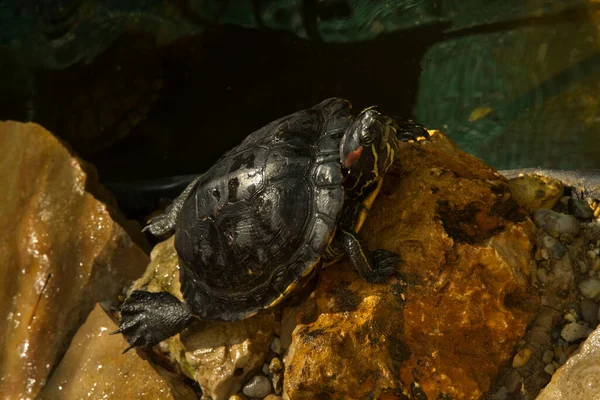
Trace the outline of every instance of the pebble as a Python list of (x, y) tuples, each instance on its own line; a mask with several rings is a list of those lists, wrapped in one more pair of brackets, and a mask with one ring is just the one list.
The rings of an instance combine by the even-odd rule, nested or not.
[(596, 297), (600, 294), (600, 280), (594, 278), (588, 279), (579, 283), (579, 288), (582, 295), (587, 298), (592, 299)]
[(523, 366), (527, 364), (532, 356), (532, 352), (529, 348), (525, 348), (523, 349), (517, 353), (513, 359), (512, 366), (514, 368), (518, 368)]
[(277, 395), (271, 394), (269, 395), (268, 396), (263, 399), (265, 400), (282, 400), (282, 397)]
[(572, 212), (575, 217), (579, 219), (589, 221), (594, 217), (594, 212), (586, 200), (574, 200), (572, 204), (573, 209)]
[(275, 375), (274, 373), (272, 380), (273, 388), (276, 394), (278, 394), (278, 395), (282, 393), (283, 379), (283, 375), (280, 373), (276, 373)]
[(592, 260), (594, 260), (597, 256), (596, 252), (593, 250), (588, 250), (587, 253), (588, 257)]
[(555, 368), (553, 364), (551, 363), (549, 363), (545, 366), (544, 371), (550, 375), (553, 375), (555, 371)]
[(547, 364), (551, 363), (554, 357), (554, 351), (550, 350), (546, 350), (543, 355), (543, 362)]
[(537, 226), (543, 228), (552, 236), (557, 237), (563, 234), (568, 234), (575, 237), (579, 231), (580, 227), (579, 223), (576, 218), (571, 215), (559, 213), (546, 209), (538, 209), (534, 216), (534, 221)]
[(269, 366), (268, 367), (269, 372), (274, 373), (281, 371), (283, 369), (283, 365), (280, 359), (276, 357), (274, 357), (271, 361)]
[(268, 375), (270, 371), (269, 364), (265, 363), (264, 365), (263, 363), (262, 372), (266, 375)]
[(600, 307), (597, 303), (589, 299), (585, 298), (581, 302), (581, 311), (583, 320), (587, 322), (591, 326), (596, 326), (598, 322), (597, 318)]
[(276, 353), (277, 354), (281, 354), (281, 343), (280, 338), (276, 337), (275, 337), (272, 342), (270, 347), (272, 351)]
[(567, 252), (567, 247), (551, 236), (547, 235), (544, 235), (543, 240), (543, 245), (550, 253), (553, 259), (561, 259)]
[(568, 342), (572, 342), (579, 339), (583, 338), (587, 336), (588, 328), (585, 326), (575, 322), (571, 322), (563, 327), (561, 333), (561, 337)]
[(229, 400), (244, 400), (244, 398), (242, 396), (238, 395), (233, 395), (229, 397)]
[(252, 397), (264, 398), (271, 393), (271, 383), (267, 377), (261, 375), (257, 375), (252, 378), (243, 388), (242, 392), (247, 396)]
[(545, 284), (549, 282), (551, 278), (550, 273), (544, 268), (538, 268), (536, 274), (537, 277), (539, 281), (543, 284)]
[(506, 387), (503, 386), (498, 389), (498, 391), (494, 394), (493, 399), (494, 400), (506, 400), (508, 395), (508, 391)]

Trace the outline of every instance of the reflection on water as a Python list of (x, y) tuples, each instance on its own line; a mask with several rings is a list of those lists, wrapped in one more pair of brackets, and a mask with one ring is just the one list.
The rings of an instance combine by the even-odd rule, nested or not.
[(500, 169), (539, 166), (554, 168), (600, 168), (599, 114), (600, 66), (599, 44), (600, 3), (592, 1), (556, 1), (406, 0), (240, 1), (150, 0), (59, 0), (51, 2), (11, 1), (0, 3), (0, 119), (36, 120), (67, 140), (86, 158), (97, 164), (104, 179), (121, 180), (200, 172), (210, 166), (222, 152), (239, 142), (243, 136), (273, 119), (332, 96), (346, 96), (359, 108), (375, 103), (394, 115), (411, 116), (430, 128), (443, 129), (458, 145)]

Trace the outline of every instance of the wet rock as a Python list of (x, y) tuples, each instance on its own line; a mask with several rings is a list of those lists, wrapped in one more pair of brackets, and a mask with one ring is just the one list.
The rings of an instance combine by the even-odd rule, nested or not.
[(561, 198), (564, 192), (564, 188), (561, 182), (556, 179), (529, 174), (514, 178), (509, 180), (509, 186), (514, 199), (532, 215), (540, 208), (552, 209)]
[(534, 216), (534, 221), (537, 226), (546, 230), (551, 236), (558, 237), (562, 234), (566, 234), (574, 236), (579, 232), (580, 226), (576, 218), (571, 215), (559, 213), (548, 209), (539, 209)]
[[(162, 342), (152, 352), (153, 360), (171, 369), (178, 371), (199, 383), (204, 395), (216, 400), (226, 399), (240, 391), (248, 376), (261, 368), (265, 361), (276, 329), (279, 322), (275, 320), (275, 310), (267, 310), (245, 320), (234, 322), (201, 322)], [(154, 247), (151, 256), (151, 262), (143, 276), (134, 283), (129, 290), (141, 289), (153, 292), (167, 290), (181, 300), (183, 299), (180, 289), (177, 255), (173, 244), (174, 238), (172, 237)]]
[(174, 395), (162, 376), (146, 361), (139, 357), (135, 352), (121, 353), (127, 343), (121, 335), (108, 335), (108, 332), (114, 331), (117, 326), (100, 307), (96, 306), (75, 336), (71, 345), (54, 373), (39, 395), (40, 400), (93, 398), (98, 399), (131, 399), (138, 398), (167, 399), (197, 399), (194, 391), (180, 382), (171, 379), (171, 384), (175, 391)]
[(478, 160), (463, 153), (437, 131), (429, 142), (408, 143), (403, 146), (398, 164), (386, 180), (361, 233), (371, 248), (382, 248), (398, 252), (404, 261), (397, 266), (405, 280), (390, 278), (387, 284), (369, 284), (359, 277), (351, 266), (343, 262), (322, 270), (312, 296), (303, 303), (297, 313), (291, 342), (284, 359), (285, 369), (284, 392), (292, 399), (312, 399), (327, 395), (342, 398), (378, 398), (386, 393), (395, 393), (396, 397), (478, 399), (488, 390), (501, 365), (509, 364), (515, 347), (539, 306), (538, 299), (528, 293), (529, 281), (535, 273), (531, 239), (533, 228), (512, 198), (506, 180)]
[(267, 377), (259, 375), (254, 377), (243, 387), (243, 392), (246, 396), (259, 398), (263, 398), (271, 393), (271, 383)]
[(583, 344), (579, 353), (568, 359), (565, 364), (558, 369), (554, 374), (550, 383), (540, 393), (536, 400), (558, 400), (567, 399), (588, 400), (597, 399), (600, 388), (600, 376), (598, 370), (600, 363), (600, 329), (596, 329), (586, 340)]
[(0, 329), (0, 398), (35, 398), (67, 347), (72, 337), (97, 302), (109, 306), (116, 303), (117, 294), (141, 274), (148, 262), (148, 257), (131, 239), (122, 227), (111, 219), (112, 210), (88, 192), (88, 187), (99, 186), (92, 176), (86, 174), (78, 160), (52, 135), (37, 124), (10, 122), (0, 122), (0, 202), (0, 293), (0, 320), (4, 321)]

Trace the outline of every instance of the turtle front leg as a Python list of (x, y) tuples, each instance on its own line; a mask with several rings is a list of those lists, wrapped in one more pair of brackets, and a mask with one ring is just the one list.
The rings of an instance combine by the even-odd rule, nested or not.
[(142, 347), (149, 348), (170, 337), (180, 332), (188, 326), (192, 320), (193, 316), (188, 306), (180, 301), (174, 296), (167, 292), (159, 292), (155, 293), (144, 291), (133, 291), (120, 308), (120, 328), (109, 334), (123, 333), (130, 345), (122, 352), (124, 353), (133, 347)]
[(147, 231), (148, 229), (153, 236), (161, 236), (169, 232), (174, 231), (178, 216), (184, 204), (191, 192), (195, 187), (202, 175), (194, 179), (184, 190), (166, 209), (164, 213), (152, 218), (149, 223), (142, 231)]
[(374, 283), (384, 282), (390, 276), (396, 273), (396, 266), (401, 260), (399, 255), (391, 251), (380, 249), (370, 251), (366, 244), (353, 230), (342, 230), (341, 244), (351, 263), (357, 271), (367, 282)]

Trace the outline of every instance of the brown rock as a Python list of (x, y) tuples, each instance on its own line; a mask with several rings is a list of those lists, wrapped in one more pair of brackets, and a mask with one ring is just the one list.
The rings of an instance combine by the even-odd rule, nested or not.
[(110, 306), (122, 288), (140, 275), (148, 261), (147, 255), (135, 245), (123, 229), (112, 220), (108, 208), (86, 191), (89, 181), (78, 161), (47, 131), (37, 124), (10, 122), (0, 122), (0, 202), (2, 206), (0, 213), (0, 320), (5, 321), (0, 332), (0, 397), (29, 399), (35, 397), (67, 347), (73, 335), (97, 302)]
[(518, 177), (509, 180), (509, 185), (513, 198), (524, 208), (533, 215), (539, 208), (552, 209), (563, 196), (564, 190), (562, 183), (558, 180), (542, 176), (532, 175), (529, 174)]
[[(268, 310), (245, 320), (234, 322), (200, 322), (158, 345), (159, 349), (153, 353), (153, 359), (171, 369), (178, 371), (199, 383), (204, 395), (216, 400), (227, 399), (241, 390), (243, 384), (253, 372), (259, 369), (265, 362), (272, 340), (280, 322), (275, 320), (275, 310)], [(154, 292), (166, 290), (182, 300), (183, 298), (180, 290), (177, 255), (173, 244), (174, 238), (172, 237), (154, 247), (151, 256), (151, 262), (143, 276), (133, 284), (131, 290), (142, 289)]]
[[(399, 252), (404, 260), (398, 267), (406, 282), (391, 278), (388, 284), (369, 284), (359, 278), (350, 266), (344, 262), (321, 272), (315, 293), (297, 310), (295, 327), (285, 359), (284, 394), (292, 399), (311, 399), (327, 393), (334, 398), (400, 398), (404, 395), (438, 397), (448, 396), (454, 399), (477, 399), (488, 390), (500, 367), (512, 360), (514, 346), (522, 336), (538, 305), (538, 300), (527, 293), (529, 277), (535, 273), (530, 236), (535, 228), (512, 199), (507, 181), (479, 160), (460, 151), (444, 136), (437, 131), (429, 142), (405, 143), (396, 168), (386, 180), (361, 233), (371, 248), (383, 248)], [(282, 343), (288, 342), (282, 330)]]
[(174, 396), (167, 384), (151, 365), (132, 351), (125, 354), (120, 354), (127, 343), (121, 335), (107, 335), (118, 327), (100, 307), (96, 306), (76, 335), (63, 359), (40, 394), (38, 399), (81, 399), (85, 398), (96, 399), (196, 399), (197, 397), (193, 391), (180, 383)]

